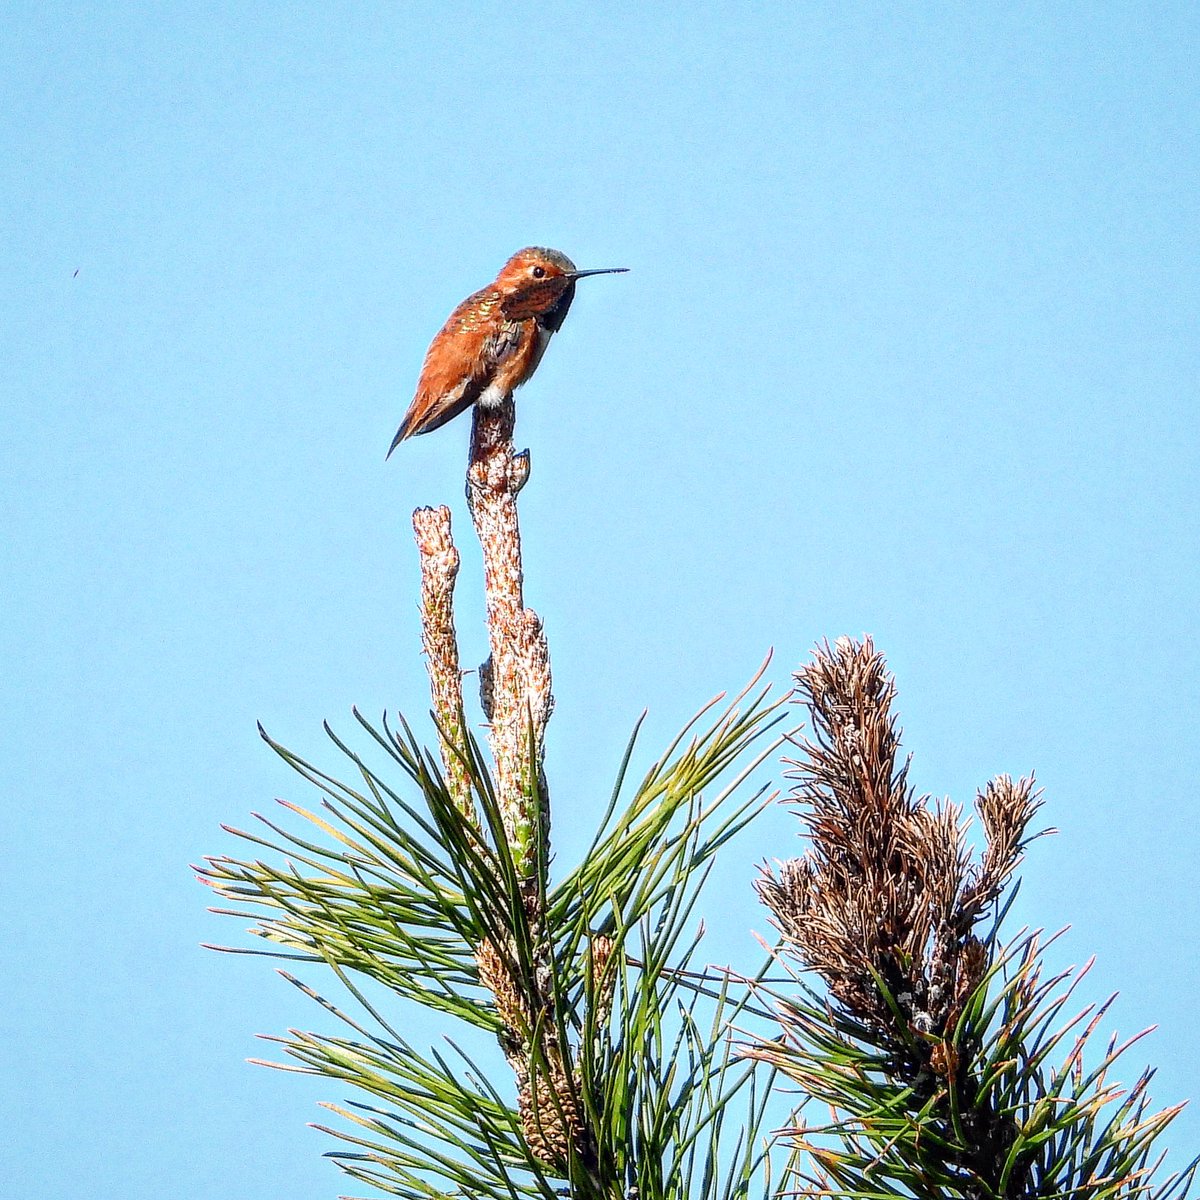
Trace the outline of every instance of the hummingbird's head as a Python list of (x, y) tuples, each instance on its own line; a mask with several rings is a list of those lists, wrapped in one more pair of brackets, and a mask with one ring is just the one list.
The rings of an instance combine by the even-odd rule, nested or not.
[(625, 268), (578, 270), (570, 259), (559, 251), (542, 247), (528, 247), (515, 253), (500, 271), (495, 286), (503, 294), (502, 309), (510, 320), (536, 319), (549, 330), (556, 331), (564, 320), (574, 295), (574, 284), (577, 279), (596, 274), (622, 272)]
[(517, 252), (506, 262), (497, 279), (497, 283), (504, 290), (542, 283), (546, 281), (561, 281), (565, 285), (577, 271), (575, 265), (567, 256), (556, 250), (540, 247), (527, 247)]

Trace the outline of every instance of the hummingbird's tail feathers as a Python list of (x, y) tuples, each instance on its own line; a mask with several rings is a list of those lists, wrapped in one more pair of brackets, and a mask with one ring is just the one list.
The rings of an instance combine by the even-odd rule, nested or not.
[(407, 416), (395, 436), (385, 456), (386, 462), (402, 441), (406, 439), (410, 433), (408, 416)]
[(420, 391), (407, 412), (386, 456), (385, 461), (401, 442), (409, 438), (432, 432), (471, 407), (479, 397), (482, 389), (481, 382), (473, 378), (469, 378), (446, 394), (432, 398)]

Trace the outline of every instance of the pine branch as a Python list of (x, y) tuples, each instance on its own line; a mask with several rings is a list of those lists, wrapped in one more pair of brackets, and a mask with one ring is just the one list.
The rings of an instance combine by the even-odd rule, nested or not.
[[(232, 831), (269, 859), (209, 858), (199, 874), (232, 907), (219, 910), (251, 919), (268, 948), (251, 952), (323, 966), (353, 1003), (338, 1003), (290, 974), (284, 976), (344, 1027), (341, 1036), (295, 1030), (276, 1040), (288, 1062), (269, 1064), (341, 1080), (369, 1099), (329, 1107), (353, 1128), (328, 1130), (344, 1144), (333, 1156), (354, 1178), (410, 1200), (454, 1193), (550, 1200), (567, 1186), (578, 1200), (612, 1200), (632, 1192), (646, 1200), (743, 1200), (766, 1173), (765, 1090), (756, 1086), (753, 1065), (732, 1057), (725, 1029), (749, 1000), (724, 977), (687, 971), (697, 943), (688, 924), (714, 854), (773, 798), (744, 787), (763, 754), (739, 770), (754, 743), (782, 717), (758, 678), (723, 711), (706, 705), (628, 795), (625, 786), (636, 729), (587, 858), (550, 889), (549, 791), (543, 769), (545, 730), (553, 705), (548, 650), (539, 617), (525, 607), (516, 499), (528, 475), (528, 458), (512, 452), (512, 405), (475, 410), (468, 478), (469, 509), (482, 546), (491, 656), (480, 672), (489, 761), (466, 725), (453, 609), (458, 557), (446, 508), (419, 509), (412, 518), (421, 564), (421, 616), (438, 750), (424, 749), (406, 723), (378, 728), (355, 713), (383, 767), (326, 728), (354, 775), (348, 784), (268, 738), (269, 745), (322, 796), (319, 807), (280, 802), (309, 832), (259, 816), (263, 831)], [(508, 1088), (451, 1042), (454, 1053), (421, 1050), (399, 1035), (390, 1000), (422, 1005), (496, 1037), (512, 1076)], [(366, 994), (364, 976), (386, 987), (384, 1002)], [(742, 1122), (724, 1120), (735, 1098), (746, 1103)]]
[(539, 870), (537, 840), (549, 826), (549, 801), (542, 770), (545, 728), (553, 707), (548, 649), (539, 616), (523, 604), (523, 579), (517, 498), (529, 475), (528, 454), (515, 454), (512, 442), (515, 411), (511, 397), (496, 407), (474, 407), (467, 485), (468, 506), (483, 552), (487, 626), (491, 649), (490, 658), (480, 667), (481, 699), (489, 730), (499, 802), (509, 843), (521, 874), (530, 880), (532, 897)]
[(470, 793), (467, 762), (469, 753), (467, 743), (458, 648), (453, 616), (453, 595), (460, 559), (452, 538), (450, 509), (442, 505), (437, 508), (419, 508), (412, 514), (421, 567), (421, 619), (423, 647), (426, 655), (435, 720), (438, 727), (442, 761), (449, 789), (456, 805), (466, 818), (475, 819)]

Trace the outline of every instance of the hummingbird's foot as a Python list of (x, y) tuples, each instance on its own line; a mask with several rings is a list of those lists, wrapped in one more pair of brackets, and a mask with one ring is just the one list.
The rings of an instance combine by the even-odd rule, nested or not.
[(531, 468), (530, 452), (527, 448), (512, 456), (511, 465), (512, 477), (512, 489), (514, 495), (524, 487), (528, 480)]
[(478, 674), (480, 689), (480, 700), (483, 711), (488, 722), (492, 720), (494, 708), (493, 673), (493, 660), (490, 653), (488, 657), (478, 668)]

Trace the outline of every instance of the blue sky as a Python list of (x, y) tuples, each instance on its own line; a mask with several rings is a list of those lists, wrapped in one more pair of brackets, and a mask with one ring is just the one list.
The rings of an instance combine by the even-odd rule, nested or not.
[[(409, 399), (426, 345), (453, 305), (529, 242), (560, 247), (582, 266), (629, 266), (630, 274), (582, 282), (570, 320), (519, 402), (518, 437), (535, 464), (523, 501), (528, 600), (547, 620), (559, 700), (548, 750), (563, 862), (579, 851), (638, 712), (650, 708), (642, 763), (708, 696), (747, 680), (771, 646), (779, 685), (819, 638), (871, 632), (894, 667), (917, 787), (965, 802), (994, 773), (1037, 771), (1058, 836), (1038, 843), (1028, 861), (1016, 922), (1074, 929), (1054, 950), (1056, 967), (1099, 955), (1086, 996), (1122, 989), (1113, 1022), (1124, 1034), (1159, 1023), (1128, 1064), (1159, 1063), (1154, 1098), (1165, 1104), (1195, 1094), (1200, 1038), (1195, 1018), (1198, 523), (1200, 11), (1193, 5), (410, 5), (14, 5), (0, 27), (0, 393), (5, 397), (0, 512), (6, 545), (0, 647), (7, 861), (0, 883), (4, 976), (0, 1191), (34, 1197), (329, 1197), (347, 1189), (306, 1124), (338, 1089), (246, 1066), (260, 1033), (316, 1021), (305, 1000), (260, 962), (212, 956), (199, 942), (239, 939), (237, 925), (211, 916), (186, 864), (236, 847), (219, 823), (244, 825), (276, 795), (310, 798), (255, 736), (256, 719), (296, 751), (332, 764), (319, 723), (350, 728), (349, 708), (425, 713), (409, 513), (419, 503), (452, 503), (465, 562), (458, 599), (465, 662), (483, 658), (478, 571), (462, 501), (465, 420), (382, 458)], [(756, 861), (800, 849), (782, 811), (730, 849), (707, 907), (712, 959), (750, 966), (765, 920), (748, 889)], [(1197, 1115), (1185, 1114), (1171, 1141), (1195, 1151)]]

